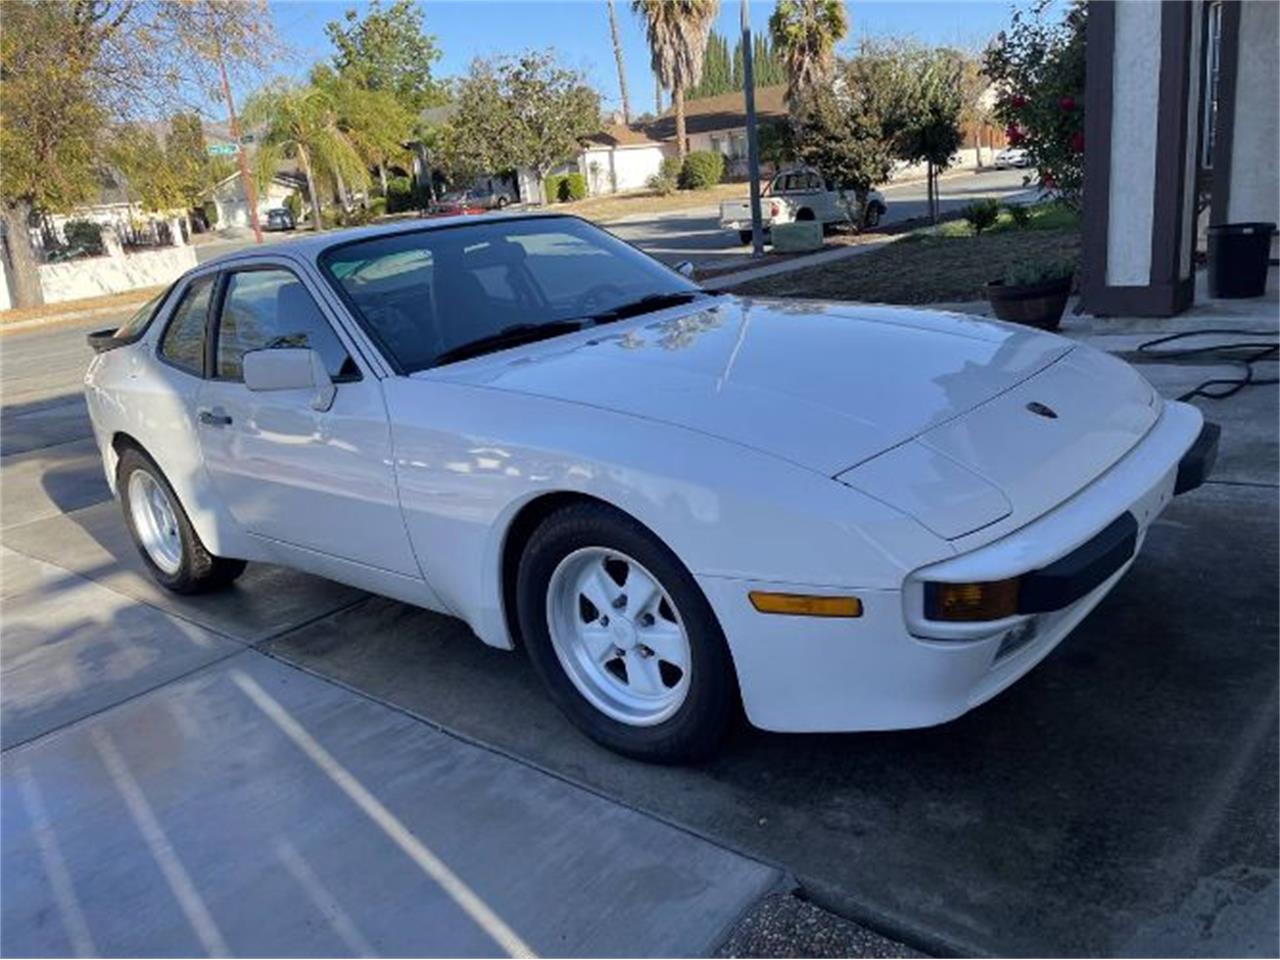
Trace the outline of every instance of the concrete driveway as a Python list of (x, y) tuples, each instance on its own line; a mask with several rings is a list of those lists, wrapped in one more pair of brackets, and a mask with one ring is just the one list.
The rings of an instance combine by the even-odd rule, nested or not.
[[(642, 873), (667, 892), (654, 905), (687, 947), (663, 939), (655, 948), (697, 953), (716, 937), (678, 906), (685, 897), (719, 894), (696, 908), (720, 921), (777, 881), (760, 861), (787, 867), (814, 901), (931, 952), (1034, 955), (1275, 955), (1277, 948), (1277, 390), (1270, 386), (1203, 406), (1224, 427), (1221, 466), (1209, 485), (1177, 501), (1151, 531), (1143, 554), (1117, 590), (1042, 665), (1000, 697), (956, 722), (925, 731), (837, 736), (781, 736), (742, 728), (717, 760), (695, 768), (652, 768), (621, 759), (582, 739), (547, 702), (523, 658), (482, 646), (460, 622), (272, 567), (253, 567), (230, 594), (190, 600), (163, 595), (142, 576), (92, 451), (73, 376), (87, 359), (79, 329), (65, 328), (0, 339), (3, 387), (4, 729), (4, 768), (4, 953), (65, 952), (86, 935), (137, 953), (160, 941), (185, 951), (225, 944), (231, 952), (484, 952), (512, 931), (545, 952), (611, 951), (589, 918), (637, 877), (608, 872), (645, 847)], [(514, 848), (511, 876), (493, 878), (494, 846), (457, 842), (474, 820), (433, 820), (422, 811), (474, 803)], [(551, 861), (558, 913), (541, 917), (517, 879)], [(1219, 371), (1180, 363), (1142, 368), (1168, 396)], [(450, 877), (424, 868), (439, 860), (493, 911), (472, 915), (447, 893)], [(1171, 328), (1153, 320), (1096, 343), (1122, 350)], [(541, 815), (545, 803), (591, 828), (557, 833)], [(518, 833), (513, 816), (551, 831), (554, 845)], [(428, 919), (406, 931), (404, 913), (422, 905)], [(523, 760), (516, 772), (490, 762), (495, 753)], [(404, 841), (396, 823), (436, 860)]]

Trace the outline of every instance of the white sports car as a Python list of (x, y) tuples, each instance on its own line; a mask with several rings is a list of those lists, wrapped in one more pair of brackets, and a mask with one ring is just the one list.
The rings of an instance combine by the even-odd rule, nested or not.
[(448, 219), (322, 235), (229, 256), (194, 269), (119, 329), (95, 334), (85, 391), (108, 477), (149, 571), (170, 590), (191, 592), (229, 585), (251, 560), (285, 564), (464, 619), (485, 644), (525, 648), (552, 698), (583, 731), (613, 749), (649, 760), (685, 760), (713, 752), (740, 704), (753, 724), (775, 731), (849, 731), (916, 727), (948, 721), (988, 699), (1036, 665), (1099, 601), (1131, 564), (1151, 523), (1175, 494), (1200, 483), (1215, 457), (1217, 433), (1192, 406), (1164, 400), (1125, 362), (1050, 334), (953, 315), (846, 303), (767, 301), (712, 293), (579, 218), (540, 215)]

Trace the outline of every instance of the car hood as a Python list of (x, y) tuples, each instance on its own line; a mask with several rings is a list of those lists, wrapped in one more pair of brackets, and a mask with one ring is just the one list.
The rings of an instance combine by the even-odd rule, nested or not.
[(722, 296), (628, 322), (547, 341), (417, 374), (583, 404), (676, 425), (764, 451), (831, 477), (1004, 393), (1069, 352), (1071, 344), (1059, 337), (955, 314), (859, 304), (752, 299)]

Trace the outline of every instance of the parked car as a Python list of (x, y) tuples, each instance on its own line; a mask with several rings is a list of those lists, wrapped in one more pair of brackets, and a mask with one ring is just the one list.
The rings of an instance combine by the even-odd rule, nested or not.
[[(779, 172), (765, 189), (761, 200), (763, 228), (767, 230), (776, 224), (804, 221), (818, 221), (825, 227), (841, 223), (852, 223), (865, 227), (876, 227), (887, 210), (887, 205), (880, 191), (870, 190), (863, 198), (841, 189), (831, 180), (812, 168), (802, 167)], [(751, 243), (752, 216), (750, 200), (730, 200), (721, 203), (721, 228), (737, 231), (742, 244)]]
[(994, 169), (1025, 168), (1030, 164), (1030, 157), (1026, 149), (1017, 147), (1009, 147), (998, 152), (995, 156), (993, 163)]
[(517, 200), (516, 192), (506, 178), (490, 177), (479, 181), (466, 191), (468, 202), (472, 205), (479, 206), (485, 209), (503, 209)]
[(293, 215), (286, 207), (268, 209), (266, 218), (265, 229), (269, 231), (291, 231), (296, 229), (296, 223)]
[(712, 293), (581, 218), (546, 215), (448, 219), (355, 229), (227, 255), (193, 269), (122, 328), (94, 334), (85, 392), (106, 475), (145, 565), (160, 584), (182, 594), (227, 586), (253, 561), (284, 564), (464, 619), (485, 644), (524, 648), (550, 696), (581, 729), (610, 748), (647, 760), (682, 760), (712, 754), (741, 705), (754, 725), (777, 732), (883, 730), (942, 724), (996, 695), (1041, 661), (1118, 582), (1171, 497), (1201, 483), (1215, 458), (1217, 435), (1193, 405), (1163, 400), (1132, 367), (1112, 356), (1045, 332), (957, 315), (852, 303), (776, 302)]
[(489, 208), (475, 201), (468, 191), (454, 191), (444, 195), (431, 206), (427, 215), (431, 217), (448, 217), (462, 215), (471, 215), (485, 213)]

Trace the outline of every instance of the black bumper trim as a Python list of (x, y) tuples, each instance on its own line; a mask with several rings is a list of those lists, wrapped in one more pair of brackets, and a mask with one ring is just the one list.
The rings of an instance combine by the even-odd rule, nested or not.
[(1221, 429), (1219, 424), (1206, 421), (1195, 441), (1179, 463), (1174, 491), (1175, 495), (1185, 493), (1202, 485), (1212, 471), (1217, 459)]
[(1086, 595), (1102, 584), (1134, 556), (1137, 544), (1138, 524), (1133, 514), (1126, 512), (1088, 541), (1065, 556), (1047, 566), (1023, 575), (1019, 585), (1018, 612), (1025, 614), (1050, 612), (1067, 606)]

